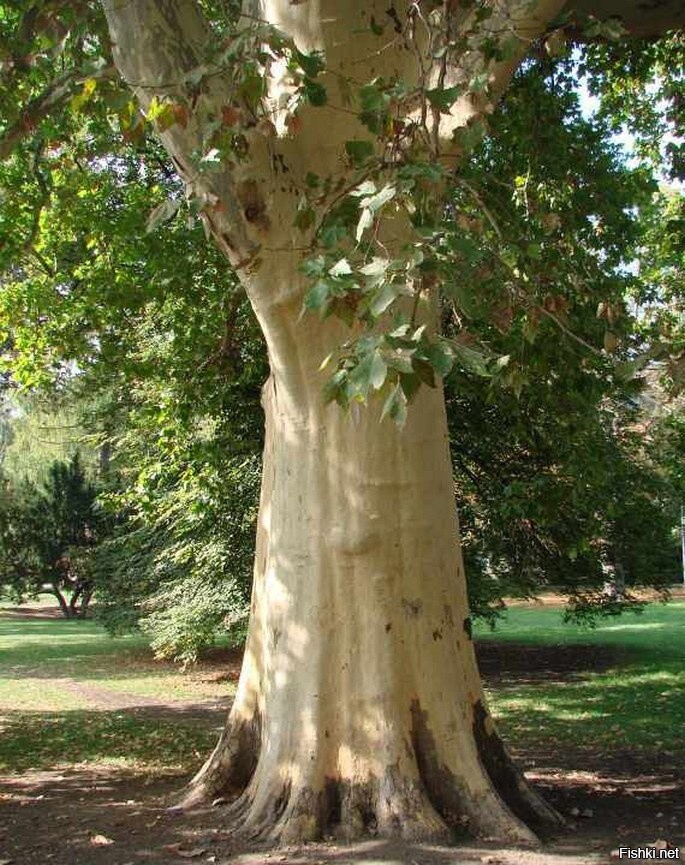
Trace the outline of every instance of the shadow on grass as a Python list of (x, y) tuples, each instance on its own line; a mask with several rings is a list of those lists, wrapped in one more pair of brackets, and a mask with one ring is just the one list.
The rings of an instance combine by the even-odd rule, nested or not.
[(475, 644), (480, 673), (493, 684), (499, 686), (539, 684), (545, 682), (573, 680), (592, 672), (603, 671), (624, 663), (626, 656), (625, 650), (621, 647), (586, 644), (564, 645), (540, 645), (483, 639), (478, 639)]
[(8, 711), (0, 713), (0, 772), (22, 772), (30, 769), (43, 770), (81, 763), (110, 763), (128, 768), (160, 771), (172, 769), (191, 770), (197, 767), (214, 745), (225, 720), (225, 709), (211, 709), (203, 711), (198, 708), (164, 708), (142, 707), (124, 711), (86, 711), (80, 710), (46, 713), (40, 712)]
[(515, 745), (535, 746), (545, 742), (563, 743), (600, 752), (619, 748), (632, 747), (673, 751), (685, 756), (685, 668), (683, 664), (671, 661), (644, 666), (630, 666), (586, 675), (579, 679), (522, 685), (514, 680), (509, 684), (502, 675), (493, 680), (491, 702), (505, 737)]

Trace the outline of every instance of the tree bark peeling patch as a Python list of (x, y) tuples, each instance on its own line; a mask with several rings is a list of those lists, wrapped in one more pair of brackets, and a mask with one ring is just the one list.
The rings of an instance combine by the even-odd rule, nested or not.
[(420, 599), (410, 600), (412, 599), (402, 598), (401, 604), (407, 619), (416, 619), (421, 615), (423, 604)]
[(558, 828), (565, 822), (556, 811), (533, 792), (507, 752), (494, 723), (482, 700), (474, 705), (473, 733), (477, 744), (480, 758), (492, 782), (500, 796), (514, 814), (538, 832)]
[(267, 206), (261, 194), (257, 183), (253, 179), (240, 183), (237, 189), (237, 194), (242, 207), (246, 221), (260, 230), (266, 232), (270, 229), (271, 224), (267, 211)]

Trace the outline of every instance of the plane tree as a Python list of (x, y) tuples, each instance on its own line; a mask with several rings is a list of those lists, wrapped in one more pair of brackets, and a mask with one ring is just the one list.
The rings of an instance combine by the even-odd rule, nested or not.
[[(239, 18), (230, 4), (165, 0), (105, 0), (105, 20), (87, 3), (27, 5), (22, 15), (3, 10), (3, 20), (16, 37), (2, 74), (26, 97), (4, 130), (4, 155), (40, 124), (47, 135), (51, 110), (67, 101), (85, 104), (98, 89), (109, 94), (92, 123), (103, 123), (114, 109), (123, 135), (134, 139), (145, 122), (155, 128), (183, 185), (151, 215), (150, 228), (177, 214), (184, 198), (241, 282), (258, 321), (268, 350), (270, 375), (261, 393), (266, 423), (250, 623), (240, 684), (223, 736), (186, 793), (185, 807), (227, 793), (236, 794), (229, 814), (249, 832), (295, 842), (333, 831), (349, 838), (370, 831), (413, 838), (448, 838), (452, 827), (466, 825), (477, 834), (533, 842), (533, 830), (559, 818), (530, 788), (509, 759), (484, 702), (473, 649), (454, 498), (442, 379), (456, 363), (495, 374), (507, 364), (464, 335), (443, 335), (440, 298), (451, 250), (473, 226), (449, 205), (456, 193), (469, 193), (496, 234), (521, 308), (553, 319), (564, 333), (564, 310), (552, 293), (547, 305), (531, 303), (528, 250), (511, 244), (463, 170), (471, 150), (488, 132), (491, 113), (520, 65), (543, 44), (553, 52), (568, 31), (573, 38), (652, 38), (683, 23), (682, 3), (665, 2), (646, 12), (638, 3), (565, 4), (559, 0), (493, 0), (432, 3), (247, 2)], [(37, 93), (50, 53), (67, 44), (70, 62)], [(25, 158), (34, 168), (51, 143), (45, 135)], [(36, 61), (21, 50), (39, 35), (47, 45)], [(538, 216), (552, 235), (558, 218), (551, 211)]]

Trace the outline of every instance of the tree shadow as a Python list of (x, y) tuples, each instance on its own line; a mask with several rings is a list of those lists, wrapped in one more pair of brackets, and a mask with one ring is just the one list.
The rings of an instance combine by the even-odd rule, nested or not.
[(542, 645), (480, 639), (475, 642), (477, 658), (482, 676), (494, 687), (505, 685), (532, 685), (543, 682), (576, 679), (589, 672), (600, 672), (620, 665), (626, 655), (620, 648), (592, 644)]

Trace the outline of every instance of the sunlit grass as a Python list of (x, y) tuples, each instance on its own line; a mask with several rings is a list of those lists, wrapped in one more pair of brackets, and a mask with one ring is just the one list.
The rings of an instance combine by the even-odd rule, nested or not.
[(593, 629), (564, 624), (559, 609), (512, 608), (494, 633), (480, 628), (480, 636), (498, 640), (531, 644), (562, 645), (589, 644), (619, 649), (615, 668), (597, 673), (589, 672), (560, 681), (545, 680), (535, 684), (506, 684), (506, 674), (489, 695), (492, 708), (507, 739), (514, 745), (565, 743), (579, 746), (640, 748), (683, 753), (685, 747), (685, 602), (674, 602), (667, 605), (652, 605), (641, 614), (628, 614), (623, 619), (605, 621)]
[[(155, 772), (195, 769), (215, 743), (222, 719), (174, 712), (198, 701), (224, 699), (234, 691), (235, 684), (217, 680), (217, 667), (183, 670), (170, 664), (156, 662), (141, 636), (111, 638), (95, 620), (77, 621), (15, 618), (0, 611), (0, 771), (57, 768), (84, 762)], [(166, 704), (155, 709), (154, 702)], [(118, 705), (124, 699), (127, 709)]]

